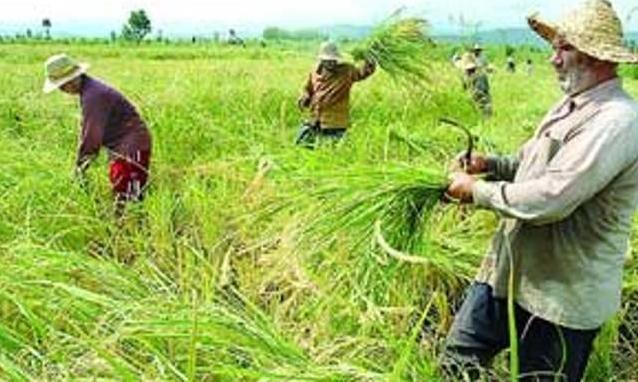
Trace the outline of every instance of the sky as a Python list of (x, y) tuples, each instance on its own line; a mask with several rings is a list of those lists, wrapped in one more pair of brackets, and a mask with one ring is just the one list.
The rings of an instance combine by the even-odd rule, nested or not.
[[(161, 29), (168, 34), (173, 30), (189, 30), (196, 33), (233, 27), (239, 30), (260, 30), (267, 26), (279, 26), (293, 29), (340, 24), (370, 25), (382, 20), (395, 10), (404, 7), (412, 14), (425, 17), (433, 24), (435, 31), (442, 33), (459, 29), (459, 20), (464, 19), (466, 25), (480, 23), (480, 30), (510, 27), (525, 27), (524, 16), (537, 10), (552, 20), (583, 0), (477, 0), (470, 6), (471, 0), (275, 0), (0, 0), (0, 32), (13, 28), (31, 27), (37, 31), (43, 18), (50, 18), (53, 24), (53, 32), (73, 32), (78, 29), (94, 27), (100, 29), (119, 30), (131, 10), (143, 8), (147, 11), (155, 30)], [(624, 22), (626, 29), (638, 30), (638, 13), (627, 23), (627, 16), (634, 7), (638, 6), (634, 0), (611, 0)]]

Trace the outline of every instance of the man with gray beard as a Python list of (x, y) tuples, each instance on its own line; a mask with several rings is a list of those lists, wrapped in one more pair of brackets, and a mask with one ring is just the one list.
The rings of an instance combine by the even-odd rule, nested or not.
[[(638, 105), (623, 89), (616, 70), (619, 63), (638, 63), (638, 57), (624, 48), (621, 22), (607, 0), (590, 0), (555, 25), (542, 21), (535, 15), (528, 19), (531, 28), (552, 44), (554, 52), (551, 61), (565, 96), (546, 116), (531, 139), (512, 157), (474, 155), (463, 167), (466, 171), (453, 173), (447, 193), (449, 198), (496, 211), (501, 217), (501, 223), (476, 278), (455, 318), (447, 339), (444, 363), (446, 371), (457, 377), (464, 374), (475, 381), (498, 353), (511, 346), (507, 320), (515, 323), (519, 349), (518, 356), (522, 381), (580, 381), (583, 377), (594, 340), (603, 324), (614, 316), (620, 305), (624, 260), (633, 218), (638, 202)], [(514, 303), (508, 306), (507, 297)]]

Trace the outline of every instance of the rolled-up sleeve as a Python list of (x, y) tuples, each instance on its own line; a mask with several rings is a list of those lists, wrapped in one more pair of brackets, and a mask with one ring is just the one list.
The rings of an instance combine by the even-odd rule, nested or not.
[(538, 225), (559, 221), (570, 215), (574, 210), (601, 190), (626, 167), (635, 162), (638, 155), (638, 130), (634, 112), (630, 115), (596, 123), (589, 128), (582, 131), (566, 143), (562, 147), (550, 161), (544, 174), (536, 179), (513, 183), (505, 181), (497, 182), (477, 181), (473, 188), (473, 197), (477, 205), (495, 210), (505, 215)]
[(532, 142), (531, 139), (523, 145), (515, 155), (499, 156), (492, 155), (487, 157), (487, 175), (486, 179), (490, 181), (506, 181), (510, 182), (514, 180), (520, 164), (524, 157)]
[(520, 160), (518, 156), (491, 156), (487, 158), (487, 173), (488, 175), (487, 179), (491, 181), (512, 181), (520, 164)]

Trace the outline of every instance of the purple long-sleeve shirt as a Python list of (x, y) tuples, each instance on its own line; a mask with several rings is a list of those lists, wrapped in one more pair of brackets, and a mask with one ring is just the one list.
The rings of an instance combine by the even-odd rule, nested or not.
[(135, 159), (137, 151), (151, 151), (151, 137), (149, 131), (133, 105), (118, 91), (91, 77), (84, 76), (80, 92), (80, 100), (82, 111), (82, 128), (76, 166), (84, 168), (96, 156), (103, 145), (107, 149), (110, 159), (123, 158)]

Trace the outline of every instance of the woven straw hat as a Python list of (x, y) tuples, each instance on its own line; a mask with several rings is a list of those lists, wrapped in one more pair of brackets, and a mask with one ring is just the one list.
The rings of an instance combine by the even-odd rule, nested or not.
[(478, 63), (475, 57), (472, 53), (468, 52), (467, 52), (462, 55), (462, 56), (455, 64), (457, 68), (465, 71), (478, 68)]
[(321, 60), (334, 60), (340, 62), (344, 59), (343, 58), (335, 42), (325, 42), (321, 44), (319, 52), (318, 59)]
[(560, 37), (580, 51), (599, 60), (617, 63), (638, 63), (638, 56), (629, 51), (623, 44), (623, 34), (621, 22), (608, 0), (587, 0), (582, 7), (573, 10), (558, 22), (552, 23), (539, 19), (538, 14), (531, 15), (528, 19), (528, 24), (540, 36), (551, 43), (556, 37)]
[(74, 79), (85, 73), (89, 67), (89, 65), (84, 63), (79, 63), (74, 60), (65, 54), (59, 54), (51, 57), (45, 62), (45, 82), (43, 88), (44, 93), (49, 93), (55, 90)]

